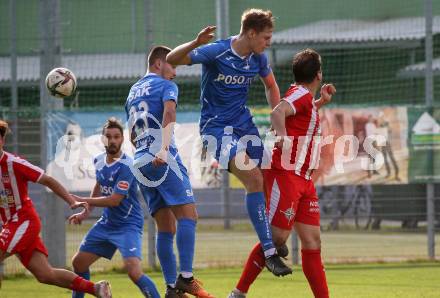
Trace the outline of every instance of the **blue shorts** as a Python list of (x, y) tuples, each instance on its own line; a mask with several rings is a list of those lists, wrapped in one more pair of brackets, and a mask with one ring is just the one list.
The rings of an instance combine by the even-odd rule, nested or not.
[(218, 126), (211, 125), (203, 127), (203, 131), (200, 131), (203, 143), (203, 150), (207, 150), (219, 163), (223, 168), (227, 169), (230, 160), (232, 160), (236, 156), (238, 152), (245, 151), (250, 158), (253, 159), (259, 167), (270, 155), (266, 152), (258, 130), (251, 118), (238, 126), (231, 125), (229, 126)]
[(138, 167), (142, 177), (135, 175), (139, 183), (143, 196), (146, 201), (151, 215), (158, 211), (159, 209), (172, 206), (195, 203), (193, 192), (188, 175), (187, 170), (183, 164), (180, 157), (175, 149), (171, 148), (168, 157), (167, 164), (157, 167), (153, 166), (151, 162), (151, 153), (143, 151), (135, 153), (135, 165), (141, 163), (142, 165)]
[(123, 258), (136, 257), (141, 259), (142, 249), (142, 236), (143, 232), (141, 229), (137, 230), (136, 228), (128, 229), (116, 229), (113, 227), (103, 224), (98, 221), (88, 232), (81, 243), (79, 250), (82, 252), (88, 252), (111, 260), (117, 248), (119, 250)]

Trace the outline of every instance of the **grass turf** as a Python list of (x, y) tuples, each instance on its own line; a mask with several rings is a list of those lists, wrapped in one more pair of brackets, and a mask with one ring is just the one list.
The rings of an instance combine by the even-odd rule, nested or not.
[[(383, 298), (394, 297), (440, 297), (440, 285), (438, 278), (440, 274), (440, 263), (422, 262), (416, 263), (366, 264), (330, 265), (326, 268), (331, 297), (379, 297)], [(251, 289), (248, 296), (253, 298), (284, 297), (312, 297), (308, 284), (300, 268), (295, 266), (293, 276), (282, 278), (276, 278), (266, 271), (260, 276)], [(1, 298), (43, 297), (47, 298), (70, 297), (70, 292), (56, 287), (39, 284), (34, 278), (20, 276), (4, 280), (0, 294)], [(234, 286), (241, 272), (241, 268), (221, 268), (217, 269), (196, 270), (197, 277), (203, 281), (206, 288), (217, 297), (226, 297), (228, 293)], [(131, 283), (125, 273), (110, 272), (108, 273), (91, 275), (93, 280), (107, 279), (112, 283), (113, 297), (117, 298), (142, 297), (135, 285)], [(150, 272), (149, 274), (157, 284), (161, 293), (165, 293), (161, 274), (157, 272)]]

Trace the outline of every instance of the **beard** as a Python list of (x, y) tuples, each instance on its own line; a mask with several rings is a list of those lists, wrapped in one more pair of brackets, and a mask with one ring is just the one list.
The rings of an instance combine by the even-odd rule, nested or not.
[(105, 146), (106, 153), (109, 154), (113, 155), (118, 153), (120, 151), (121, 147), (121, 145), (117, 146), (118, 145), (111, 145), (109, 146)]

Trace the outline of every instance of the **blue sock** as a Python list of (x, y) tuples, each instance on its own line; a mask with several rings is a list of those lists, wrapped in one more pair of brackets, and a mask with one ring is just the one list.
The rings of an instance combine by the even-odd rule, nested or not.
[(152, 298), (160, 298), (160, 295), (154, 283), (150, 278), (145, 275), (142, 275), (140, 279), (136, 282), (136, 284), (144, 295), (145, 297)]
[(177, 276), (176, 259), (173, 249), (174, 235), (168, 232), (158, 232), (157, 236), (157, 240), (156, 247), (157, 253), (162, 269), (162, 271), (166, 284), (175, 284)]
[[(88, 270), (85, 272), (81, 273), (75, 272), (77, 275), (87, 280), (90, 280), (90, 271)], [(72, 291), (72, 298), (83, 298), (85, 297), (85, 293), (81, 292)]]
[(248, 213), (251, 221), (253, 225), (266, 256), (272, 255), (275, 251), (273, 243), (272, 238), (271, 230), (266, 212), (266, 207), (263, 192), (256, 192), (252, 193), (248, 193), (246, 196), (246, 204)]
[(180, 271), (183, 272), (192, 273), (193, 260), (195, 247), (195, 237), (196, 221), (192, 219), (186, 218), (182, 218), (178, 220), (177, 227), (176, 239), (177, 247), (179, 253), (180, 267)]

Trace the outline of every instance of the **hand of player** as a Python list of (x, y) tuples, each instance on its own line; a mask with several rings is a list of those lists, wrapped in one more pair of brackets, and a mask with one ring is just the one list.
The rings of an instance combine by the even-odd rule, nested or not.
[(70, 206), (71, 209), (83, 208), (89, 212), (89, 205), (85, 200), (85, 198), (72, 194), (69, 195), (75, 200), (75, 203), (72, 203)]
[(80, 225), (81, 224), (83, 220), (87, 218), (89, 214), (90, 213), (85, 210), (87, 209), (84, 209), (84, 210), (78, 213), (76, 213), (70, 216), (68, 219), (69, 224), (76, 224)]
[(321, 96), (321, 106), (322, 106), (331, 102), (332, 96), (336, 93), (336, 89), (333, 84), (324, 84), (321, 88), (320, 92)]
[(70, 207), (73, 210), (78, 208), (82, 208), (88, 211), (89, 209), (89, 204), (85, 202), (81, 202), (77, 201), (76, 202), (71, 204)]
[(205, 44), (207, 44), (214, 36), (214, 31), (216, 30), (216, 26), (207, 26), (199, 32), (197, 37), (196, 41), (199, 46)]
[(167, 160), (168, 150), (167, 150), (163, 148), (155, 155), (155, 157), (152, 162), (153, 164), (153, 166), (158, 167), (163, 165), (167, 163)]
[(276, 141), (274, 145), (274, 146), (284, 151), (285, 150), (289, 150), (292, 146), (292, 140), (287, 136), (278, 136), (276, 137)]

